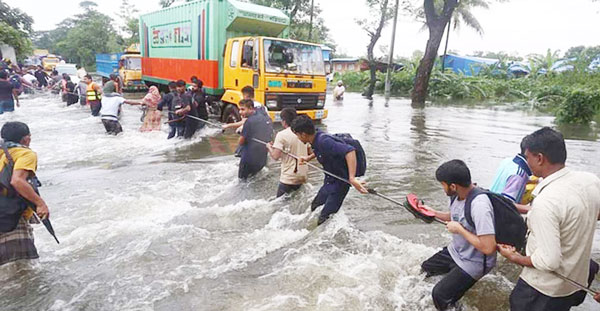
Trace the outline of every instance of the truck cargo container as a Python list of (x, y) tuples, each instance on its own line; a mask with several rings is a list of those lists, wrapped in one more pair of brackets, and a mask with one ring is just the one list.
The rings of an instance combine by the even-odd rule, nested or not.
[(289, 19), (281, 10), (233, 0), (201, 0), (181, 4), (140, 16), (140, 36), (142, 60), (142, 79), (148, 84), (166, 85), (171, 81), (182, 79), (189, 82), (191, 76), (196, 76), (203, 81), (205, 91), (220, 103), (220, 116), (223, 122), (232, 122), (240, 119), (237, 105), (242, 98), (241, 89), (249, 84), (255, 88), (255, 100), (265, 105), (272, 119), (279, 122), (279, 112), (286, 107), (295, 107), (298, 111), (318, 120), (328, 117), (324, 108), (326, 84), (323, 56), (319, 45), (285, 39), (288, 33)]

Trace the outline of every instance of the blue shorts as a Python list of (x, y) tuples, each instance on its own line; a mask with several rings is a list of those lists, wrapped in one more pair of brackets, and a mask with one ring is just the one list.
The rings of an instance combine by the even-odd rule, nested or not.
[(10, 112), (14, 111), (14, 100), (12, 99), (8, 100), (0, 100), (0, 114), (2, 114), (4, 112)]

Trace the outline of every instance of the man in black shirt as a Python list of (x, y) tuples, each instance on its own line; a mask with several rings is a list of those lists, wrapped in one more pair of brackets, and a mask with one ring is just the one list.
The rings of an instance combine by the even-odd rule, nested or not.
[(197, 120), (196, 117), (204, 120), (208, 120), (208, 113), (206, 107), (206, 96), (202, 89), (202, 81), (197, 79), (191, 83), (190, 91), (185, 95), (191, 97), (191, 105), (186, 105), (182, 111), (187, 115), (194, 118), (186, 118), (185, 124), (184, 138), (189, 139), (194, 135), (196, 131), (204, 127), (205, 123)]
[[(168, 140), (176, 136), (179, 137), (183, 136), (184, 130), (184, 124), (181, 120), (181, 116), (176, 116), (176, 110), (181, 109), (181, 102), (179, 99), (175, 104), (174, 99), (177, 95), (177, 84), (175, 81), (171, 81), (168, 85), (170, 92), (164, 95), (158, 105), (157, 109), (161, 112), (166, 105), (168, 112), (168, 117), (170, 129), (170, 132), (168, 136)], [(173, 121), (178, 119), (179, 121)]]
[(241, 149), (241, 157), (238, 174), (239, 178), (244, 180), (257, 173), (266, 165), (267, 159), (267, 150), (266, 146), (253, 140), (256, 139), (266, 142), (271, 141), (273, 132), (271, 119), (267, 116), (261, 113), (257, 113), (254, 107), (254, 101), (245, 99), (239, 102), (240, 111), (241, 115), (247, 119), (244, 125), (239, 142)]
[(14, 111), (14, 104), (16, 98), (17, 107), (19, 104), (18, 98), (17, 91), (13, 85), (8, 79), (8, 72), (5, 70), (0, 70), (0, 115), (6, 111)]

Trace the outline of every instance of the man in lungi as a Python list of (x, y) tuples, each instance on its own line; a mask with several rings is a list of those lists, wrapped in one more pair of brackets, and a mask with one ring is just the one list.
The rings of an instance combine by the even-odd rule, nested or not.
[[(47, 206), (43, 199), (38, 195), (32, 186), (28, 181), (28, 178), (34, 177), (37, 169), (37, 154), (29, 148), (31, 140), (31, 134), (27, 125), (21, 122), (6, 122), (0, 130), (0, 134), (14, 163), (10, 184), (20, 196), (35, 205), (37, 215), (42, 219), (49, 217), (49, 211)], [(32, 218), (34, 211), (31, 206), (24, 211), (15, 229), (9, 232), (0, 232), (0, 266), (10, 262), (21, 260), (30, 260), (39, 258), (34, 242), (33, 233), (33, 229), (29, 223)], [(0, 151), (0, 173), (8, 163), (7, 157), (4, 151)], [(0, 189), (0, 195), (7, 195), (7, 189)]]

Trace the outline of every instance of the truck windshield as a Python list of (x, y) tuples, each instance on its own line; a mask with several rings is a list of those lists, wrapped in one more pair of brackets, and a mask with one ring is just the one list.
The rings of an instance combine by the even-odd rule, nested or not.
[(322, 51), (320, 47), (306, 44), (292, 42), (264, 39), (265, 67), (266, 72), (275, 73), (288, 73), (318, 75), (324, 75), (325, 73)]
[(142, 65), (141, 58), (137, 58), (131, 57), (132, 58), (127, 58), (125, 61), (125, 68), (128, 70), (141, 70)]

